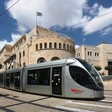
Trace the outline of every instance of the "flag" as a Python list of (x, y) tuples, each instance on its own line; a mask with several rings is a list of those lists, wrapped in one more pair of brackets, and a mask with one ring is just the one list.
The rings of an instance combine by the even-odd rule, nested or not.
[(37, 17), (38, 16), (42, 16), (42, 13), (38, 12), (36, 12)]
[(85, 38), (83, 38), (83, 42), (85, 42)]

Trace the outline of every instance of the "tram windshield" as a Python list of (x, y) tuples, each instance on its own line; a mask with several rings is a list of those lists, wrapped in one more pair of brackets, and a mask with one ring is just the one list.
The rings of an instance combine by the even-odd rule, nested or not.
[(77, 59), (88, 71), (92, 77), (96, 82), (99, 86), (101, 86), (99, 85), (103, 82), (102, 81), (99, 75), (95, 69), (94, 67), (93, 67), (87, 62), (83, 60), (79, 59)]

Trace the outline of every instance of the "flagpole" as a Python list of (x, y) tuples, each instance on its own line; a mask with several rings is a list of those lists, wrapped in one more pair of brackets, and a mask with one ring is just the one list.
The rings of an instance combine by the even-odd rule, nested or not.
[(36, 12), (36, 32), (38, 36), (39, 34), (37, 22), (37, 16), (42, 16), (42, 13), (38, 12)]
[(38, 36), (38, 30), (37, 19), (37, 12), (36, 14), (36, 33)]
[(37, 26), (37, 13), (36, 15), (36, 28)]

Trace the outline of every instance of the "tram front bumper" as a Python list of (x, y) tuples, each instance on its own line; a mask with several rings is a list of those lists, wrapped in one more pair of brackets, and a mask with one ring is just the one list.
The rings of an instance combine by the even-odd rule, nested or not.
[(94, 98), (100, 98), (98, 99), (103, 98), (104, 98), (104, 91), (95, 91)]

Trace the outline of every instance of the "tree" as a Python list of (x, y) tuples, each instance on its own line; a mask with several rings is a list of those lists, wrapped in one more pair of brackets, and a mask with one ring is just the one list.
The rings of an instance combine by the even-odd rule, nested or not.
[(112, 65), (109, 65), (105, 67), (105, 70), (112, 70)]
[(96, 70), (100, 71), (102, 68), (99, 66), (93, 66), (97, 69)]
[(112, 75), (112, 65), (109, 65), (105, 67), (105, 70), (108, 70), (108, 75)]

